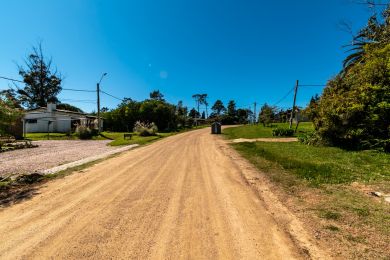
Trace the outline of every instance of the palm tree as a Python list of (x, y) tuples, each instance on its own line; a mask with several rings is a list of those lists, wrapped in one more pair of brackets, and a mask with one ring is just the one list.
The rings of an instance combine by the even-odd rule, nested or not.
[(365, 52), (366, 54), (366, 48), (369, 48), (370, 46), (379, 45), (383, 46), (384, 45), (390, 43), (390, 4), (382, 14), (383, 22), (381, 22), (375, 14), (370, 18), (366, 27), (359, 31), (359, 32), (353, 39), (352, 43), (346, 46), (352, 47), (347, 51), (352, 53), (346, 57), (343, 63), (343, 73), (347, 72), (350, 68), (359, 63), (364, 62)]

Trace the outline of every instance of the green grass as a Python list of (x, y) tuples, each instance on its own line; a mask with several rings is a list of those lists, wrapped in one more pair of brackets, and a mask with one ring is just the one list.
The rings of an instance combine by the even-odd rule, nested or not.
[[(134, 134), (133, 135), (131, 139), (124, 139), (124, 132), (102, 132), (102, 135), (111, 139), (113, 139), (114, 140), (108, 144), (111, 146), (118, 146), (125, 145), (138, 144), (143, 145), (157, 140), (174, 134), (175, 133), (159, 133), (155, 136), (152, 136), (142, 137), (138, 135)], [(101, 140), (105, 139), (104, 137), (100, 136), (96, 139)]]
[[(321, 233), (326, 234), (328, 241), (337, 241), (346, 248), (356, 244), (366, 245), (368, 241), (389, 241), (390, 233), (390, 209), (388, 205), (379, 199), (367, 195), (367, 190), (380, 191), (384, 193), (390, 193), (390, 154), (383, 153), (376, 151), (348, 151), (333, 147), (318, 147), (305, 145), (298, 142), (282, 143), (262, 142), (231, 144), (238, 152), (266, 175), (274, 185), (281, 198), (290, 201), (286, 204), (294, 210), (299, 209), (299, 215), (315, 230), (321, 229)], [(228, 139), (245, 138), (272, 137), (271, 130), (260, 126), (243, 126), (235, 128), (225, 129), (224, 133)], [(388, 255), (388, 242), (370, 244), (369, 251), (360, 250), (356, 253), (362, 258), (381, 258)], [(312, 127), (308, 124), (300, 125), (299, 131), (304, 132), (312, 131)]]
[[(110, 139), (113, 141), (108, 144), (111, 146), (118, 146), (125, 145), (138, 144), (142, 145), (171, 135), (175, 133), (159, 133), (155, 136), (142, 137), (132, 133), (133, 135), (131, 139), (124, 139), (124, 134), (127, 132), (102, 132), (102, 136), (97, 136), (92, 139), (95, 140), (105, 140)], [(50, 133), (50, 137), (49, 140), (78, 140), (77, 136), (74, 134), (69, 135), (64, 133)], [(43, 140), (48, 140), (48, 136), (47, 133), (27, 133), (26, 138), (34, 141)]]
[[(300, 178), (304, 179), (314, 184), (330, 183), (334, 184), (349, 183), (355, 181), (362, 181), (367, 183), (381, 181), (390, 181), (390, 154), (388, 154), (372, 151), (347, 151), (333, 147), (317, 147), (305, 145), (297, 142), (287, 143), (273, 143), (258, 142), (254, 143), (242, 143), (234, 144), (234, 147), (246, 157), (250, 159), (257, 157), (261, 157), (278, 165)], [(266, 164), (258, 166), (262, 168), (266, 167)]]
[[(276, 127), (284, 128), (288, 128), (290, 126), (286, 123), (276, 123), (269, 127), (265, 127), (262, 125), (247, 125), (238, 127), (226, 128), (223, 132), (227, 137), (229, 139), (245, 138), (249, 139), (260, 138), (269, 138), (273, 137), (272, 134), (272, 130)], [(303, 133), (313, 131), (314, 129), (312, 122), (303, 122), (299, 124), (298, 130), (296, 136)]]
[[(381, 181), (390, 181), (390, 154), (382, 153), (374, 151), (348, 151), (333, 147), (318, 147), (305, 145), (298, 142), (285, 143), (259, 142), (254, 143), (244, 143), (232, 144), (235, 148), (250, 160), (254, 161), (259, 157), (269, 162), (258, 165), (263, 170), (267, 170), (271, 167), (278, 166), (300, 178), (316, 185), (326, 183), (336, 184), (349, 183), (355, 181), (362, 181), (367, 183)], [(239, 126), (223, 130), (224, 135), (229, 139), (246, 138), (272, 137), (272, 128), (258, 125)], [(313, 127), (311, 123), (301, 123), (298, 129), (298, 133), (313, 131)], [(287, 127), (287, 124), (276, 124), (280, 127)]]
[(73, 134), (70, 135), (65, 133), (50, 133), (48, 136), (48, 133), (27, 133), (26, 136), (27, 139), (30, 139), (34, 141), (43, 140), (48, 140), (49, 137), (49, 140), (70, 140), (77, 139), (77, 137)]

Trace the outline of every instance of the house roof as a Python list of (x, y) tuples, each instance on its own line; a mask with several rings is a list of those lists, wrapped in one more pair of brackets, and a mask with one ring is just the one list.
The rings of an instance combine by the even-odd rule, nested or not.
[[(53, 112), (58, 112), (73, 115), (81, 115), (90, 118), (98, 118), (95, 116), (86, 114), (86, 113), (72, 111), (68, 110), (58, 109), (53, 109)], [(47, 108), (45, 107), (40, 107), (38, 108), (27, 110), (27, 113), (32, 112), (36, 112), (34, 111), (41, 112), (47, 112)]]

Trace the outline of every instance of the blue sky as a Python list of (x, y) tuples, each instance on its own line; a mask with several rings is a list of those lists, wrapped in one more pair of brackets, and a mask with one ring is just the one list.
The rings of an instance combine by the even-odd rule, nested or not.
[[(225, 103), (231, 99), (235, 99), (239, 107), (247, 107), (255, 102), (275, 104), (294, 84), (298, 78), (302, 84), (323, 84), (340, 70), (345, 51), (341, 46), (350, 42), (351, 36), (339, 29), (339, 22), (343, 20), (350, 22), (355, 30), (363, 26), (371, 13), (365, 6), (353, 4), (351, 0), (283, 0), (273, 1), (251, 0), (185, 0), (141, 0), (137, 1), (101, 0), (72, 0), (54, 1), (48, 0), (22, 1), (2, 1), (0, 21), (1, 40), (0, 45), (0, 75), (19, 79), (16, 63), (22, 64), (23, 59), (37, 42), (42, 41), (45, 53), (53, 58), (54, 63), (65, 78), (63, 88), (94, 89), (103, 71), (109, 73), (102, 83), (102, 89), (118, 97), (130, 97), (136, 100), (144, 100), (152, 90), (159, 89), (171, 103), (176, 103), (181, 100), (190, 107), (195, 106), (191, 96), (196, 93), (209, 93), (209, 104), (221, 98)], [(80, 107), (86, 111), (94, 110), (95, 94), (63, 91), (59, 98), (64, 101)], [(313, 94), (321, 92), (321, 87), (302, 87), (298, 94), (297, 103), (303, 107)], [(103, 94), (102, 105), (113, 109), (120, 102)], [(291, 95), (278, 104), (282, 107), (291, 106), (292, 99)], [(0, 90), (8, 86), (6, 81), (0, 79)]]

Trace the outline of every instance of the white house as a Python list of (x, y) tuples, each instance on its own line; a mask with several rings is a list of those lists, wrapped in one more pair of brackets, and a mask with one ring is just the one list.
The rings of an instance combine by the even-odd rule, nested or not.
[[(58, 132), (65, 133), (74, 131), (77, 125), (81, 125), (86, 126), (97, 129), (97, 117), (77, 112), (66, 110), (57, 109), (56, 104), (48, 103), (46, 107), (42, 107), (35, 109), (30, 110), (26, 112), (23, 118), (23, 129), (24, 133), (52, 132)], [(102, 130), (103, 120), (99, 120), (101, 121), (101, 128)]]

